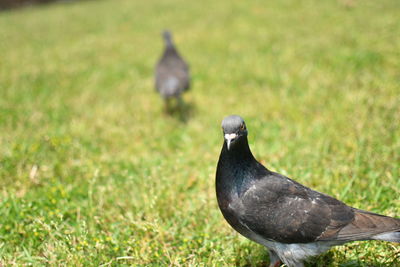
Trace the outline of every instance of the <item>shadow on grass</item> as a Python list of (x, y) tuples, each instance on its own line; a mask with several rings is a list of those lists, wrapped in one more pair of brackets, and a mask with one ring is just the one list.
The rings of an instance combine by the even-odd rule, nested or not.
[[(388, 265), (383, 264), (379, 264), (372, 262), (364, 262), (356, 260), (352, 260), (347, 262), (341, 263), (335, 263), (335, 254), (332, 250), (318, 256), (310, 258), (307, 262), (304, 263), (305, 267), (323, 267), (327, 266), (350, 267), (384, 267)], [(249, 257), (246, 259), (240, 258), (236, 258), (234, 266), (247, 267), (268, 267), (270, 263), (268, 253), (265, 253), (265, 259), (254, 259), (253, 257)], [(287, 266), (283, 264), (279, 266)]]
[(351, 267), (376, 267), (393, 266), (386, 263), (379, 263), (365, 259), (356, 259), (350, 260), (346, 259), (346, 253), (338, 253), (332, 250), (312, 258), (304, 265), (307, 267), (315, 267), (328, 266)]
[(356, 260), (352, 260), (348, 261), (344, 260), (346, 262), (339, 263), (335, 261), (339, 260), (335, 257), (335, 253), (333, 251), (329, 251), (321, 255), (311, 258), (305, 263), (305, 267), (319, 267), (328, 266), (349, 267), (381, 267), (386, 266), (388, 265), (381, 264), (377, 264), (375, 263)]

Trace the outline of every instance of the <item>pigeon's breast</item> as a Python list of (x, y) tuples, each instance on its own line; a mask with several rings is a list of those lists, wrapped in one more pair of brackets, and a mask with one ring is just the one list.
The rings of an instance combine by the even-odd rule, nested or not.
[(224, 217), (231, 226), (233, 228), (241, 234), (246, 237), (250, 239), (254, 240), (254, 234), (240, 219), (241, 215), (245, 214), (244, 213), (244, 207), (239, 199), (234, 199), (228, 203), (225, 207), (220, 207), (222, 213)]
[(229, 190), (216, 190), (223, 193), (217, 194), (217, 196), (219, 207), (223, 215), (226, 220), (231, 226), (233, 228), (241, 234), (246, 237), (257, 242), (254, 237), (254, 233), (239, 219), (245, 214), (245, 208), (240, 198), (240, 194), (241, 190), (237, 186), (229, 187)]

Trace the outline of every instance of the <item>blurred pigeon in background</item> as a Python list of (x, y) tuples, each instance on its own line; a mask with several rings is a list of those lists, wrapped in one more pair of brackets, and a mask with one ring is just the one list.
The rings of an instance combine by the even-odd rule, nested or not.
[(218, 163), (216, 175), (216, 190), (218, 203), (223, 215), (229, 224), (242, 235), (266, 247), (270, 254), (271, 267), (279, 266), (281, 260), (289, 267), (303, 267), (303, 261), (309, 257), (317, 255), (327, 250), (332, 246), (341, 245), (349, 241), (364, 240), (380, 240), (400, 243), (400, 220), (398, 219), (361, 210), (351, 207), (336, 199), (308, 188), (284, 176), (269, 170), (257, 161), (252, 154), (248, 144), (246, 124), (240, 116), (232, 115), (225, 118), (222, 123), (224, 142)]
[(165, 48), (162, 56), (156, 66), (155, 75), (155, 85), (156, 89), (160, 94), (165, 101), (165, 105), (166, 111), (170, 111), (171, 100), (176, 98), (178, 106), (182, 104), (181, 94), (189, 89), (190, 85), (189, 66), (180, 55), (175, 46), (172, 40), (172, 34), (168, 31), (164, 31), (162, 35), (164, 39), (165, 44)]

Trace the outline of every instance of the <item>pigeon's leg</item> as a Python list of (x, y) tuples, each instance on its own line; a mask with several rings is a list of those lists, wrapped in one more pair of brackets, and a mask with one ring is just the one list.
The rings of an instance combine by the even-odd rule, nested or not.
[(178, 95), (177, 98), (177, 103), (179, 112), (183, 112), (184, 104), (184, 103), (183, 99), (181, 95)]
[(268, 248), (269, 254), (270, 263), (269, 267), (279, 267), (281, 264), (282, 263), (278, 256), (273, 250), (269, 249)]
[(293, 260), (288, 261), (287, 259), (284, 259), (283, 262), (286, 265), (284, 266), (291, 267), (304, 267), (304, 264), (300, 261), (301, 262), (297, 261), (291, 261)]
[(164, 109), (165, 113), (169, 114), (171, 111), (171, 101), (169, 97), (166, 97), (164, 100), (165, 104), (164, 105)]

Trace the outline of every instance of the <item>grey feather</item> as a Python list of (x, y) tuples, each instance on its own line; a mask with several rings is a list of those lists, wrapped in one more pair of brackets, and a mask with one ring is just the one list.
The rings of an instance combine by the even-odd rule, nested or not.
[(156, 66), (155, 73), (155, 85), (156, 89), (160, 94), (164, 98), (178, 98), (182, 93), (190, 88), (190, 82), (189, 67), (188, 65), (179, 53), (173, 42), (171, 33), (166, 30), (163, 34), (165, 45), (164, 51), (161, 57)]

